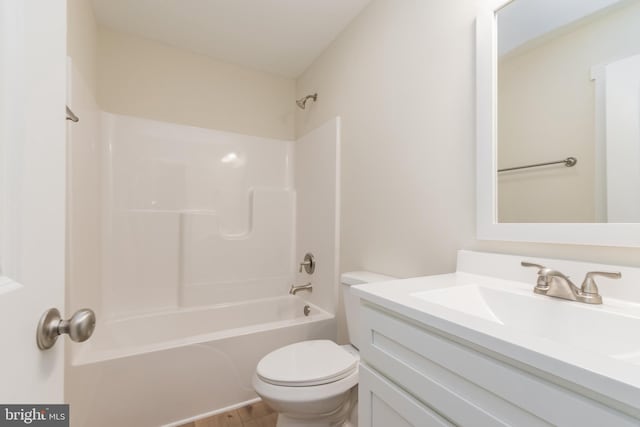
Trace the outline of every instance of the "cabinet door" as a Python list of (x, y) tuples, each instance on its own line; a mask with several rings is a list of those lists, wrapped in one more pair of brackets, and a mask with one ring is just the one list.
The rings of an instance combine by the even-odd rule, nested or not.
[(360, 427), (449, 427), (454, 426), (424, 405), (370, 368), (361, 363), (359, 374), (359, 404), (358, 415)]

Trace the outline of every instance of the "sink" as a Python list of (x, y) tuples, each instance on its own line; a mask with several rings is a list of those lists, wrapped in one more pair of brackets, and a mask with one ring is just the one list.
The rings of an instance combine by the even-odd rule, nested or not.
[[(541, 265), (548, 265), (573, 277), (582, 278), (587, 271), (620, 271), (624, 279), (614, 285), (604, 281), (600, 283), (604, 304), (586, 304), (533, 293), (537, 278), (534, 272), (523, 271), (520, 256), (460, 251), (456, 272), (355, 286), (350, 291), (360, 298), (365, 321), (381, 332), (370, 335), (371, 345), (393, 357), (404, 355), (412, 358), (411, 369), (445, 369), (432, 377), (435, 383), (451, 374), (475, 376), (475, 381), (488, 381), (492, 384), (519, 384), (503, 397), (520, 399), (520, 406), (533, 402), (538, 406), (531, 413), (556, 404), (567, 391), (579, 393), (583, 403), (594, 400), (607, 406), (615, 406), (633, 417), (632, 426), (640, 419), (640, 275), (640, 268), (602, 265), (550, 259), (526, 259)], [(573, 418), (549, 423), (555, 425), (620, 425), (615, 423), (598, 423), (589, 415), (579, 410), (571, 413), (585, 417), (580, 421)], [(420, 354), (439, 359), (432, 364), (420, 365), (409, 350), (420, 347)], [(503, 368), (524, 370), (527, 375), (510, 380), (498, 372)], [(548, 393), (536, 387), (546, 381), (560, 386), (559, 394)], [(471, 361), (478, 353), (483, 366), (472, 366)], [(536, 391), (532, 393), (525, 392), (525, 383), (529, 383)], [(404, 377), (413, 382), (413, 370)], [(403, 322), (410, 324), (408, 329), (400, 328)], [(391, 326), (384, 322), (390, 316)], [(429, 336), (434, 340), (420, 339)]]
[(411, 297), (515, 330), (520, 333), (551, 340), (563, 345), (569, 345), (640, 365), (640, 310), (634, 305), (610, 308), (606, 305), (593, 306), (534, 294), (523, 290), (494, 287), (477, 284), (467, 284), (439, 289), (410, 293)]

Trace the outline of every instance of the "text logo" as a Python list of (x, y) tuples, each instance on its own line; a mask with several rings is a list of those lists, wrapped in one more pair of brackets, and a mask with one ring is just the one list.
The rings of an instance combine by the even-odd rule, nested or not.
[(0, 405), (0, 427), (11, 426), (44, 426), (69, 427), (69, 405), (65, 404), (47, 405), (41, 405), (26, 404), (22, 405)]

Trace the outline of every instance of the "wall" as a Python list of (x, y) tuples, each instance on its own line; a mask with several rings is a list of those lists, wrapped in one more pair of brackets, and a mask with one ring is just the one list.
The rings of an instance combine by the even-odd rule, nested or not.
[[(474, 161), (473, 52), (475, 4), (471, 2), (377, 0), (371, 3), (297, 81), (297, 96), (318, 91), (318, 100), (296, 116), (296, 131), (299, 136), (336, 114), (341, 116), (342, 126), (341, 271), (366, 270), (402, 277), (449, 272), (455, 269), (455, 251), (471, 243), (474, 232)], [(341, 341), (345, 339), (344, 327), (340, 332)]]
[(341, 271), (364, 269), (405, 277), (452, 271), (455, 264), (455, 250), (465, 245), (473, 237), (474, 205), (474, 162), (473, 51), (475, 2), (419, 1), (376, 0), (371, 3), (297, 81), (297, 96), (318, 91), (318, 101), (296, 115), (296, 132), (301, 135), (333, 116), (340, 115), (342, 120), (342, 206)]
[(104, 111), (174, 123), (273, 138), (293, 139), (294, 129), (294, 80), (222, 62), (200, 55), (135, 36), (120, 33), (101, 27), (98, 34), (98, 102)]
[[(413, 0), (374, 0), (297, 81), (296, 96), (318, 91), (318, 102), (297, 113), (295, 130), (299, 136), (337, 114), (342, 117), (342, 148), (341, 271), (365, 269), (402, 277), (450, 272), (455, 270), (456, 250), (461, 248), (536, 256), (564, 258), (616, 264), (640, 265), (640, 249), (480, 241), (475, 240), (475, 19), (479, 8), (499, 4), (496, 0), (427, 1)], [(343, 329), (340, 334), (342, 341), (346, 337)]]
[(498, 42), (498, 54), (502, 55), (527, 43), (542, 36), (547, 36), (557, 30), (577, 22), (587, 16), (591, 15), (620, 2), (620, 0), (565, 0), (561, 2), (554, 0), (519, 0), (500, 10), (497, 18), (500, 29), (497, 34)]
[(95, 96), (96, 91), (97, 69), (96, 59), (97, 37), (98, 26), (95, 18), (90, 0), (67, 0), (67, 55), (71, 57), (79, 74), (82, 78), (92, 96)]
[(616, 8), (541, 43), (532, 40), (533, 46), (522, 46), (501, 59), (499, 65), (498, 120), (498, 168), (562, 159), (572, 155), (578, 159), (577, 165), (569, 169), (561, 166), (500, 173), (499, 178), (499, 218), (501, 222), (596, 222), (595, 158), (595, 83), (591, 78), (592, 67), (640, 52), (640, 4), (632, 3), (623, 8)]

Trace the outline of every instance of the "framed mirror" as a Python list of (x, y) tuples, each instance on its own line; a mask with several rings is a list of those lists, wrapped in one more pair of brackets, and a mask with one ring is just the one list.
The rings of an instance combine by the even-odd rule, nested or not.
[(640, 246), (640, 0), (498, 0), (496, 7), (479, 14), (477, 21), (477, 234), (479, 239), (621, 246)]

